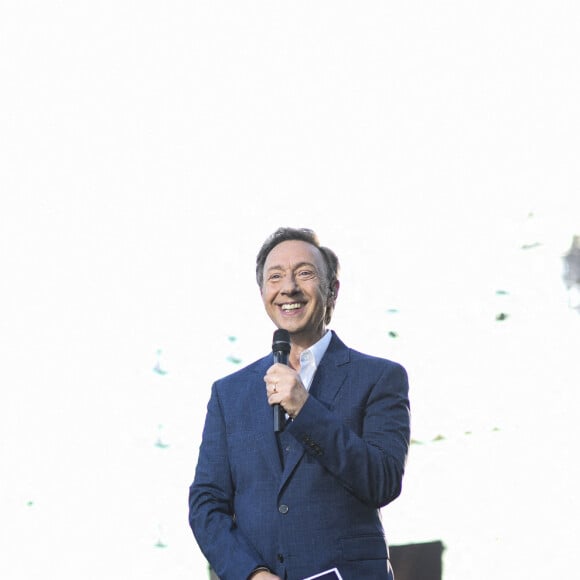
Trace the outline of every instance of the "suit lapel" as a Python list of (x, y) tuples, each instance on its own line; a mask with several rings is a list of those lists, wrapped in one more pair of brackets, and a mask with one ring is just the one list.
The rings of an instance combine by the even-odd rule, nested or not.
[(273, 473), (278, 477), (282, 474), (282, 468), (277, 439), (274, 430), (273, 411), (267, 400), (263, 378), (267, 370), (273, 363), (272, 357), (268, 356), (263, 359), (263, 364), (259, 365), (256, 370), (256, 374), (253, 380), (259, 392), (257, 410), (249, 412), (255, 412), (254, 420), (263, 442), (259, 447), (266, 462), (272, 469)]
[[(333, 402), (345, 381), (348, 374), (349, 350), (333, 331), (332, 340), (316, 371), (309, 391), (311, 395), (328, 407), (332, 406)], [(279, 490), (281, 490), (305, 453), (304, 447), (300, 444), (295, 444), (286, 459)]]

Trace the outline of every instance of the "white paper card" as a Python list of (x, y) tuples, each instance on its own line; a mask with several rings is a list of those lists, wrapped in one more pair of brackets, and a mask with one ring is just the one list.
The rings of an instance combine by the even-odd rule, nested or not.
[(310, 577), (303, 579), (304, 580), (343, 580), (337, 568), (333, 568)]

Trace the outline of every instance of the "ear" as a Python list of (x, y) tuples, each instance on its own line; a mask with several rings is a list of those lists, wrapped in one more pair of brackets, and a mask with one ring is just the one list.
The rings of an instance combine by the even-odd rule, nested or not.
[(333, 299), (333, 301), (335, 301), (338, 295), (340, 284), (339, 280), (335, 280), (331, 290), (329, 293), (329, 298)]

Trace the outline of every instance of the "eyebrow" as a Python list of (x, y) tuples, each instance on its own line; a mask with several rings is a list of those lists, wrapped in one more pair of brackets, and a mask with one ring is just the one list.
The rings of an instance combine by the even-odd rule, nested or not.
[[(307, 262), (301, 262), (296, 265), (295, 265), (293, 269), (295, 270), (300, 268), (306, 266), (310, 267), (317, 271), (318, 271), (318, 269), (313, 263)], [(281, 265), (274, 265), (269, 267), (266, 271), (268, 272), (274, 270), (285, 270), (285, 268)]]

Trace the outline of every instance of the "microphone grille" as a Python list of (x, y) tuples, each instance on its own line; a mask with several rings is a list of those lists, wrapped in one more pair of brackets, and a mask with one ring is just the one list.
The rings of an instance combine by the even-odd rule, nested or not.
[(278, 329), (274, 332), (273, 339), (272, 350), (275, 351), (290, 352), (290, 336), (288, 331), (284, 329)]

